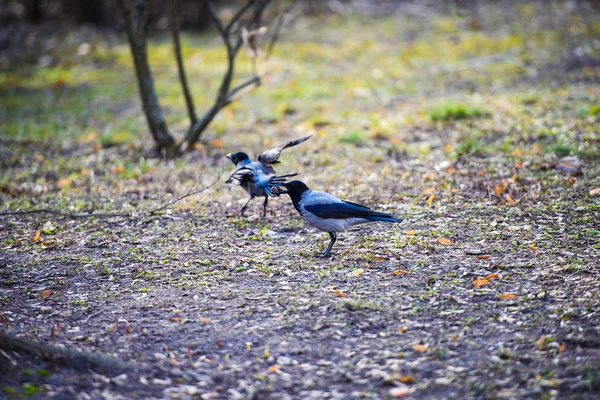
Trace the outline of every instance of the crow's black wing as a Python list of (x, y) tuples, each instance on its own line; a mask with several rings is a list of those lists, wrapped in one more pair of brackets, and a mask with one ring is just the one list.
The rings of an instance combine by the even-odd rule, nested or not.
[(320, 218), (326, 219), (329, 218), (334, 219), (357, 218), (365, 218), (371, 216), (388, 216), (388, 214), (381, 213), (374, 211), (367, 207), (359, 204), (344, 201), (327, 204), (319, 204), (305, 205), (304, 208), (309, 212)]
[(259, 155), (258, 160), (262, 163), (266, 165), (270, 165), (271, 164), (276, 163), (280, 155), (283, 150), (289, 147), (295, 146), (309, 139), (313, 135), (309, 135), (301, 138), (290, 141), (284, 144), (270, 149), (265, 151)]
[(248, 180), (253, 180), (255, 176), (255, 172), (252, 168), (243, 167), (236, 170), (226, 181), (227, 184), (241, 185), (243, 181)]

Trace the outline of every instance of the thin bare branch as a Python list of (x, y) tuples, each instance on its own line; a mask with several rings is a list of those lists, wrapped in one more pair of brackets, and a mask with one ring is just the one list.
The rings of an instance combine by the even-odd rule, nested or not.
[(293, 0), (283, 11), (280, 15), (278, 19), (269, 43), (265, 58), (265, 61), (269, 60), (270, 57), (279, 38), (282, 29), (285, 23), (285, 19), (290, 12), (296, 4), (298, 0)]
[(256, 76), (254, 76), (237, 86), (229, 90), (227, 97), (227, 104), (229, 104), (234, 100), (233, 97), (244, 89), (252, 85), (259, 86), (261, 85), (261, 81), (260, 77)]
[(256, 0), (248, 0), (244, 6), (242, 6), (225, 27), (225, 31), (228, 35), (230, 33), (232, 28), (234, 25), (243, 15), (248, 9), (255, 1)]
[(178, 2), (175, 0), (171, 0), (169, 8), (169, 21), (177, 64), (180, 82), (185, 99), (189, 117), (192, 125), (197, 122), (197, 117), (192, 96), (189, 87), (185, 71), (183, 57), (182, 58), (180, 39), (179, 24), (177, 12), (177, 8)]
[(205, 0), (206, 7), (209, 13), (209, 15), (223, 39), (229, 50), (230, 44), (228, 33), (223, 24), (223, 23), (219, 17), (218, 14), (210, 0)]

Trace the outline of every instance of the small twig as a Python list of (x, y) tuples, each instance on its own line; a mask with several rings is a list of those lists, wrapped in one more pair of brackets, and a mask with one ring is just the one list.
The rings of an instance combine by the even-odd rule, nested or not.
[(80, 218), (97, 217), (101, 218), (118, 217), (126, 217), (130, 218), (148, 215), (151, 215), (168, 207), (186, 198), (203, 192), (209, 189), (219, 181), (223, 172), (223, 168), (221, 168), (215, 180), (207, 186), (200, 189), (194, 190), (193, 189), (196, 185), (201, 173), (196, 178), (193, 184), (185, 195), (179, 196), (178, 198), (169, 201), (160, 207), (134, 215), (131, 213), (113, 212), (103, 213), (69, 213), (48, 209), (44, 209), (21, 211), (10, 211), (0, 212), (0, 216), (22, 215), (35, 214), (51, 214), (71, 218)]
[[(147, 211), (146, 214), (153, 214), (159, 211), (161, 211), (174, 204), (186, 198), (205, 191), (214, 186), (220, 179), (223, 171), (222, 167), (217, 177), (214, 181), (207, 186), (201, 189), (195, 190), (196, 191), (189, 190), (187, 194), (177, 197), (177, 198), (166, 203), (164, 205), (150, 211)], [(196, 185), (196, 180), (192, 187)]]

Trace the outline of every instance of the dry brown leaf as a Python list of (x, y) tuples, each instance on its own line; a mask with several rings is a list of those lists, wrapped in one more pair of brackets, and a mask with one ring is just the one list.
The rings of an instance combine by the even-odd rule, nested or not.
[(485, 279), (490, 280), (495, 279), (499, 279), (499, 275), (495, 273), (492, 273), (488, 275), (485, 278)]
[(457, 342), (459, 340), (459, 336), (457, 335), (453, 335), (451, 338), (453, 342)]
[(516, 203), (510, 195), (510, 194), (506, 193), (508, 194), (505, 194), (505, 198), (507, 201), (511, 206), (515, 206), (516, 204)]
[(477, 255), (476, 258), (481, 259), (488, 259), (492, 256), (488, 255)]
[(181, 322), (181, 318), (177, 317), (170, 317), (169, 320), (169, 322), (174, 322), (178, 323)]
[(435, 185), (428, 188), (423, 191), (423, 194), (432, 194), (435, 190), (435, 186)]
[(414, 383), (415, 379), (413, 376), (400, 376), (398, 380), (403, 383)]
[(435, 178), (435, 173), (433, 172), (426, 172), (422, 177), (424, 181), (433, 181)]
[(407, 274), (410, 272), (402, 269), (398, 269), (392, 272), (392, 274), (396, 275)]
[(440, 237), (436, 239), (437, 241), (438, 242), (444, 245), (451, 245), (454, 243), (448, 239), (443, 237)]
[(222, 148), (223, 146), (223, 142), (221, 140), (217, 139), (210, 141), (210, 146), (216, 148)]
[(600, 196), (600, 188), (597, 188), (590, 190), (589, 193), (591, 196)]
[(406, 235), (414, 235), (417, 233), (413, 230), (403, 230), (402, 232)]
[(523, 156), (524, 154), (524, 152), (520, 149), (516, 149), (512, 152), (512, 156), (513, 155), (517, 157)]
[(279, 368), (280, 367), (276, 364), (274, 365), (273, 365), (268, 368), (268, 372), (271, 373), (272, 373), (276, 372)]
[(523, 161), (518, 161), (515, 165), (515, 169), (522, 169), (524, 164)]
[(545, 346), (546, 341), (546, 337), (543, 335), (537, 340), (536, 345), (539, 350), (543, 350)]
[(333, 294), (340, 297), (346, 297), (346, 295), (341, 291), (339, 290), (336, 290), (332, 291)]
[(120, 165), (116, 166), (115, 166), (110, 169), (110, 172), (114, 174), (118, 174), (124, 172), (125, 170), (124, 166)]
[(52, 294), (53, 290), (49, 289), (42, 291), (39, 295), (40, 298), (44, 298), (50, 296), (48, 295)]
[(505, 180), (502, 181), (502, 182), (498, 184), (493, 187), (492, 192), (497, 196), (501, 196), (504, 191), (508, 186), (508, 182)]
[(69, 178), (63, 178), (59, 180), (58, 180), (56, 184), (60, 187), (65, 187), (70, 185), (72, 180)]
[(443, 170), (447, 174), (451, 174), (457, 170), (452, 166), (450, 166)]
[(209, 318), (203, 317), (204, 318), (200, 318), (200, 322), (203, 323), (207, 323), (211, 320)]
[(502, 300), (514, 300), (516, 299), (516, 295), (515, 294), (507, 293), (503, 293), (498, 295), (498, 297)]
[(436, 196), (435, 194), (431, 194), (425, 202), (427, 205), (431, 205)]
[(566, 346), (567, 345), (563, 344), (559, 346), (558, 349), (559, 353), (564, 352), (562, 351), (566, 350)]
[(539, 250), (533, 245), (535, 244), (530, 244), (529, 243), (528, 248), (535, 254), (533, 255), (538, 254)]
[(360, 268), (361, 269), (357, 269), (347, 274), (346, 275), (346, 276), (353, 277), (357, 277), (361, 276), (364, 272), (364, 269)]
[(519, 177), (520, 176), (516, 173), (512, 176), (511, 180), (515, 183), (517, 183), (517, 181)]
[(41, 234), (40, 230), (37, 230), (32, 239), (33, 243), (34, 242), (38, 241), (41, 235)]
[(401, 327), (397, 329), (397, 333), (403, 333), (407, 331), (407, 328), (405, 327)]
[(428, 345), (414, 344), (412, 347), (413, 351), (420, 352), (426, 352), (428, 349)]
[(34, 160), (39, 162), (44, 161), (45, 157), (43, 155), (39, 154), (38, 155), (34, 155)]
[(478, 275), (477, 279), (473, 280), (472, 283), (477, 289), (484, 285), (486, 285), (490, 283), (489, 280), (482, 278), (479, 276)]

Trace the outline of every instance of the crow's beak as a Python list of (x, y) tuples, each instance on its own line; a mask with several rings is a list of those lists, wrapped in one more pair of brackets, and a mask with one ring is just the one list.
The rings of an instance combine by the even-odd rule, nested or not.
[(231, 160), (232, 158), (232, 153), (229, 154), (228, 155), (227, 153), (226, 158)]

